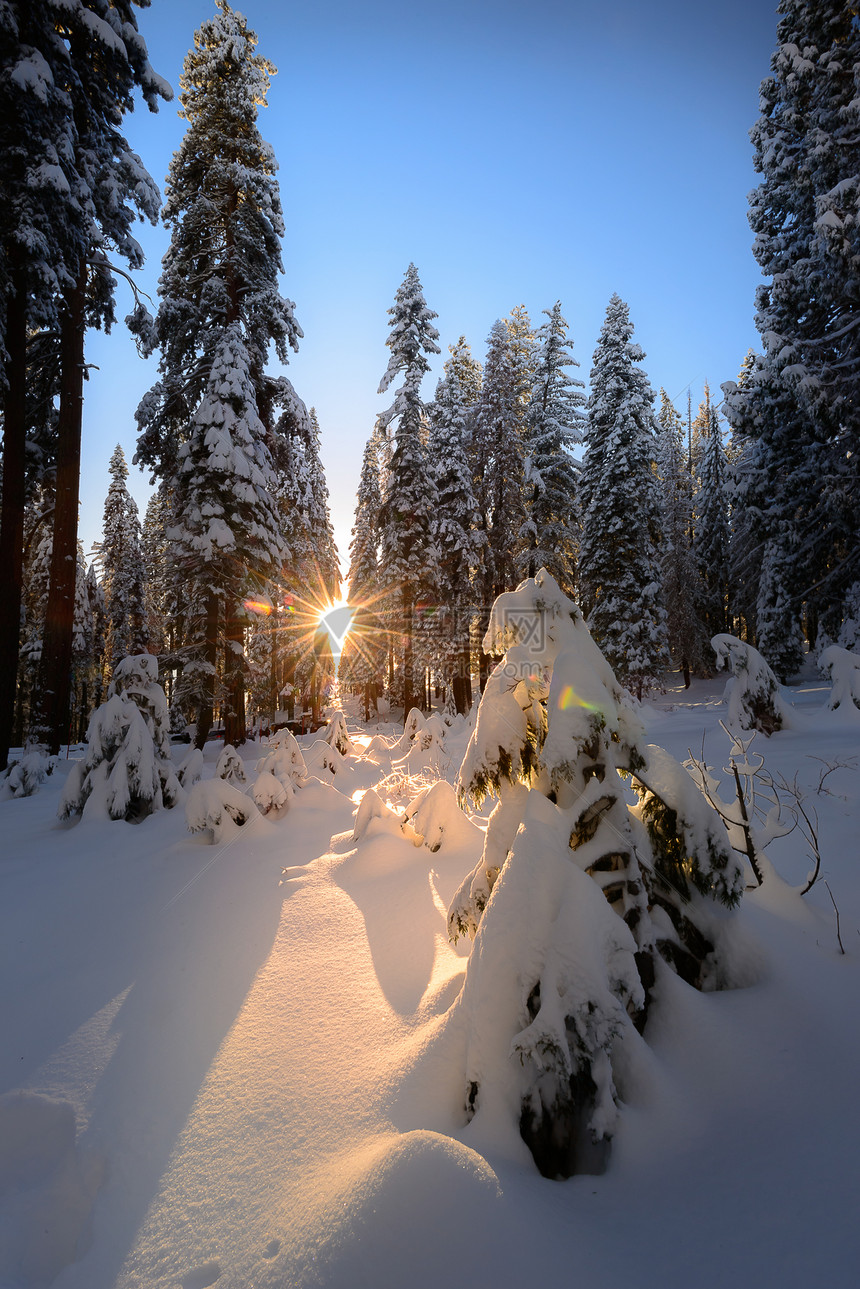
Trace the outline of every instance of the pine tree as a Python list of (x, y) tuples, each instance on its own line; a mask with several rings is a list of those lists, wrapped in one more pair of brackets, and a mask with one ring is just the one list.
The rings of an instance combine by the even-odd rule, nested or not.
[(532, 578), (541, 567), (545, 568), (568, 594), (573, 592), (576, 576), (576, 548), (578, 544), (576, 517), (577, 470), (570, 451), (573, 444), (581, 442), (585, 424), (583, 382), (568, 375), (565, 368), (579, 365), (571, 356), (566, 323), (558, 300), (551, 310), (543, 311), (549, 320), (538, 329), (533, 381), (526, 413), (524, 452), (524, 479), (527, 516), (519, 537), (519, 571)]
[(496, 321), (490, 331), (480, 402), (476, 412), (473, 436), (473, 462), (476, 469), (475, 493), (481, 507), (484, 544), (483, 590), (487, 611), (495, 596), (516, 585), (516, 547), (524, 516), (522, 497), (523, 471), (522, 419), (523, 415), (522, 366), (513, 353), (508, 330), (503, 321)]
[(145, 572), (141, 543), (141, 530), (138, 508), (127, 487), (128, 469), (121, 446), (117, 445), (110, 462), (111, 481), (104, 506), (103, 539), (95, 548), (101, 565), (106, 617), (105, 664), (107, 677), (112, 676), (116, 666), (127, 655), (145, 653), (148, 642), (145, 600)]
[(771, 75), (761, 83), (761, 115), (751, 133), (761, 183), (751, 196), (750, 223), (756, 235), (754, 252), (767, 282), (758, 288), (756, 322), (765, 347), (761, 366), (742, 387), (729, 388), (728, 413), (732, 423), (761, 440), (769, 503), (763, 526), (764, 543), (789, 543), (775, 558), (787, 577), (784, 589), (795, 623), (799, 622), (805, 600), (807, 617), (831, 636), (838, 632), (844, 598), (857, 573), (860, 550), (860, 448), (856, 408), (860, 399), (860, 292), (857, 269), (860, 253), (856, 205), (860, 182), (860, 100), (857, 89), (860, 37), (856, 6), (836, 0), (782, 0)]
[(397, 377), (403, 375), (403, 384), (397, 389), (394, 402), (379, 420), (395, 443), (381, 513), (381, 566), (384, 585), (397, 591), (397, 626), (403, 639), (403, 700), (405, 717), (419, 698), (414, 672), (415, 606), (424, 594), (432, 597), (438, 577), (438, 555), (433, 532), (437, 495), (422, 439), (424, 408), (420, 395), (421, 380), (430, 367), (426, 355), (438, 353), (438, 332), (431, 322), (437, 315), (427, 307), (415, 266), (410, 263), (390, 313), (390, 332), (387, 343), (392, 354), (378, 390), (383, 394)]
[[(272, 65), (256, 53), (257, 37), (224, 0), (216, 0), (219, 11), (199, 28), (182, 70), (180, 102), (189, 127), (169, 169), (165, 215), (172, 234), (159, 287), (161, 302), (153, 330), (143, 338), (147, 346), (161, 348), (161, 378), (137, 410), (141, 432), (137, 458), (173, 491), (179, 559), (192, 583), (194, 628), (189, 635), (187, 702), (195, 695), (199, 710), (196, 742), (202, 746), (212, 722), (218, 654), (224, 647), (227, 732), (234, 745), (244, 739), (243, 639), (246, 622), (243, 599), (261, 594), (268, 577), (279, 568), (283, 554), (272, 496), (274, 484), (266, 439), (272, 427), (264, 422), (289, 383), (267, 380), (263, 369), (271, 343), (283, 363), (301, 335), (291, 304), (278, 291), (283, 223), (273, 150), (262, 140), (257, 124), (258, 106), (265, 105)], [(239, 466), (232, 468), (229, 444), (237, 447)]]
[(730, 624), (729, 584), (730, 534), (729, 529), (728, 466), (718, 412), (711, 403), (709, 387), (705, 384), (705, 396), (694, 425), (694, 463), (698, 478), (695, 507), (693, 552), (702, 593), (700, 614), (708, 637), (728, 631)]
[[(9, 580), (7, 610), (17, 598), (24, 433), (31, 415), (22, 375), (29, 372), (27, 331), (46, 354), (50, 372), (46, 383), (58, 394), (54, 538), (42, 678), (39, 687), (39, 737), (56, 751), (66, 732), (72, 657), (85, 329), (89, 324), (109, 328), (114, 320), (114, 277), (109, 255), (117, 252), (133, 269), (142, 263), (142, 250), (130, 231), (137, 212), (155, 222), (159, 192), (118, 129), (138, 87), (151, 109), (172, 91), (149, 67), (145, 45), (138, 32), (134, 0), (7, 0), (0, 15), (2, 98), (3, 144), (4, 218), (0, 223), (4, 255), (0, 277), (2, 328), (6, 333), (10, 380), (4, 402), (5, 442), (2, 568)], [(15, 625), (1, 633), (0, 659), (13, 664)], [(0, 743), (5, 742), (9, 704), (8, 683), (0, 695)], [(41, 327), (51, 338), (42, 346)], [(5, 680), (11, 668), (0, 667)]]
[(382, 500), (380, 481), (380, 459), (381, 437), (377, 426), (366, 443), (362, 461), (350, 550), (350, 565), (347, 577), (348, 601), (353, 609), (353, 620), (342, 651), (338, 674), (342, 685), (362, 689), (364, 697), (365, 720), (369, 720), (371, 709), (376, 707), (385, 667), (388, 639), (380, 617), (381, 571), (379, 563), (380, 519)]
[(661, 405), (658, 419), (659, 433), (657, 463), (662, 509), (662, 541), (660, 551), (661, 575), (665, 608), (668, 642), (683, 671), (686, 686), (690, 686), (690, 669), (699, 671), (706, 667), (708, 640), (698, 612), (702, 594), (691, 546), (693, 480), (686, 463), (681, 419), (665, 391), (661, 389)]
[(340, 564), (331, 520), (328, 487), (320, 450), (320, 428), (315, 408), (311, 407), (305, 449), (309, 482), (307, 520), (313, 544), (321, 587), (330, 602), (338, 601), (340, 594)]
[[(761, 561), (762, 515), (767, 503), (761, 457), (762, 445), (757, 437), (743, 431), (738, 423), (733, 423), (728, 452), (727, 490), (730, 512), (730, 536), (729, 579), (732, 590), (732, 608), (735, 634), (751, 644), (757, 639), (757, 618), (756, 609)], [(737, 384), (722, 387), (738, 390), (758, 367), (759, 358), (750, 350), (744, 360)], [(726, 405), (729, 419), (734, 420), (728, 399)]]
[(431, 406), (428, 456), (432, 465), (438, 497), (435, 525), (435, 534), (440, 556), (439, 598), (443, 607), (445, 626), (440, 625), (440, 651), (445, 655), (456, 711), (465, 714), (471, 705), (471, 682), (470, 641), (472, 578), (480, 563), (482, 534), (475, 524), (479, 516), (467, 451), (469, 412), (468, 395), (461, 386), (457, 360), (452, 346), (452, 357), (446, 365), (446, 376), (438, 383), (434, 402)]
[(634, 341), (628, 307), (616, 294), (611, 298), (593, 359), (585, 454), (581, 479), (582, 531), (580, 554), (581, 600), (595, 638), (618, 678), (640, 696), (645, 689), (656, 684), (669, 661), (656, 546), (659, 536), (659, 498), (653, 466), (657, 448), (652, 407), (654, 396), (645, 373), (638, 365), (645, 355)]

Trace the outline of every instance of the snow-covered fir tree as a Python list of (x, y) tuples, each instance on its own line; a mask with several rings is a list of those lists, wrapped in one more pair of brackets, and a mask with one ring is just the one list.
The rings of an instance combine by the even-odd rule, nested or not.
[(596, 640), (619, 679), (638, 695), (657, 683), (669, 661), (659, 559), (660, 507), (658, 487), (653, 467), (657, 451), (656, 428), (652, 407), (654, 396), (641, 363), (645, 353), (634, 342), (628, 307), (616, 293), (610, 301), (593, 360), (581, 488), (582, 529), (580, 555), (581, 602)]
[(730, 544), (728, 484), (728, 466), (718, 411), (711, 403), (709, 389), (706, 383), (704, 398), (694, 425), (694, 465), (698, 480), (695, 503), (693, 554), (702, 591), (700, 612), (708, 637), (726, 631), (730, 623), (730, 597), (729, 574)]
[[(661, 748), (646, 744), (643, 727), (574, 604), (544, 570), (495, 603), (484, 648), (504, 655), (487, 683), (459, 775), (458, 794), (479, 804), (489, 794), (500, 799), (489, 819), (482, 858), (455, 896), (448, 913), (450, 936), (476, 938), (458, 1003), (467, 1032), (463, 1087), (466, 1118), (508, 1123), (523, 1136), (543, 1174), (551, 1177), (604, 1170), (618, 1114), (616, 1050), (640, 1043), (656, 981), (668, 967), (694, 988), (713, 988), (732, 983), (725, 951), (731, 921), (724, 911), (739, 902), (744, 877), (721, 820), (707, 804), (687, 772)], [(639, 802), (628, 805), (625, 784), (633, 783)]]
[(660, 390), (661, 403), (658, 419), (657, 465), (662, 509), (662, 539), (660, 547), (661, 578), (668, 640), (671, 652), (682, 669), (686, 686), (690, 684), (690, 672), (708, 667), (708, 639), (698, 611), (701, 600), (701, 589), (692, 550), (692, 514), (693, 480), (687, 465), (683, 424), (665, 390)]
[[(750, 642), (755, 641), (757, 630), (756, 610), (761, 560), (762, 516), (767, 506), (764, 472), (761, 467), (761, 444), (756, 437), (744, 432), (736, 422), (732, 425), (727, 455), (728, 459), (727, 490), (730, 514), (729, 580), (732, 591), (732, 613), (736, 633)], [(758, 358), (751, 349), (744, 359), (737, 383), (723, 388), (739, 389), (758, 365)]]
[(340, 594), (340, 571), (339, 558), (331, 520), (328, 487), (320, 450), (320, 428), (315, 408), (311, 407), (309, 414), (308, 431), (304, 446), (307, 465), (308, 483), (307, 523), (312, 536), (320, 587), (330, 602), (336, 601)]
[(439, 353), (438, 332), (431, 321), (437, 316), (426, 304), (415, 265), (410, 264), (390, 310), (389, 362), (378, 389), (383, 394), (399, 376), (403, 381), (396, 392), (394, 402), (380, 418), (380, 423), (395, 441), (381, 512), (381, 568), (386, 585), (397, 593), (395, 626), (403, 640), (402, 670), (404, 715), (421, 700), (415, 674), (415, 609), (422, 596), (434, 597), (438, 578), (438, 552), (434, 538), (434, 518), (437, 506), (437, 494), (422, 438), (424, 410), (420, 392), (421, 381), (429, 368), (427, 355)]
[(760, 367), (742, 387), (728, 389), (727, 414), (732, 424), (761, 440), (769, 506), (762, 526), (766, 543), (788, 545), (774, 558), (787, 574), (786, 601), (798, 623), (805, 607), (811, 635), (818, 626), (832, 639), (838, 631), (847, 589), (856, 578), (860, 544), (860, 448), (856, 410), (860, 396), (860, 295), (856, 287), (860, 237), (855, 207), (860, 186), (860, 98), (857, 91), (857, 69), (860, 64), (860, 30), (854, 5), (834, 0), (782, 0), (770, 76), (761, 83), (761, 116), (751, 132), (755, 167), (763, 178), (751, 196), (750, 222), (755, 234), (754, 252), (766, 281), (758, 288), (756, 321), (765, 349)]
[[(56, 752), (67, 731), (72, 664), (85, 332), (90, 325), (109, 327), (115, 319), (112, 257), (119, 256), (133, 269), (142, 265), (142, 249), (130, 230), (139, 214), (156, 222), (159, 190), (120, 131), (123, 115), (132, 108), (136, 88), (154, 111), (159, 97), (171, 97), (170, 88), (150, 68), (133, 0), (70, 0), (21, 4), (11, 1), (3, 6), (2, 23), (11, 41), (4, 51), (8, 76), (0, 79), (19, 98), (8, 116), (3, 104), (3, 124), (18, 135), (7, 157), (31, 192), (22, 205), (15, 200), (22, 192), (3, 190), (20, 242), (16, 248), (3, 236), (12, 269), (26, 244), (28, 264), (22, 276), (8, 278), (11, 293), (19, 303), (24, 290), (26, 303), (13, 323), (16, 367), (26, 356), (26, 331), (42, 341), (41, 327), (50, 330), (49, 360), (57, 375), (50, 378), (57, 397), (53, 548), (38, 703), (38, 736)], [(20, 461), (14, 460), (22, 404), (13, 397), (12, 418), (17, 433), (7, 430), (10, 487), (18, 487)], [(0, 701), (0, 727), (5, 727), (6, 695)], [(13, 523), (21, 491), (8, 513)], [(17, 163), (29, 152), (23, 177)]]
[(348, 599), (354, 614), (352, 627), (344, 642), (338, 672), (341, 685), (362, 691), (366, 721), (376, 706), (382, 686), (387, 658), (388, 640), (380, 614), (382, 578), (379, 562), (381, 493), (380, 474), (380, 454), (382, 443), (379, 427), (375, 427), (364, 448), (350, 548), (350, 564), (347, 577)]
[(516, 549), (524, 518), (523, 497), (523, 458), (522, 427), (524, 407), (522, 354), (515, 360), (508, 329), (503, 321), (497, 320), (489, 333), (480, 401), (477, 408), (472, 436), (472, 458), (475, 481), (475, 496), (479, 503), (484, 540), (484, 556), (481, 582), (487, 613), (495, 596), (516, 585)]
[(104, 507), (102, 541), (95, 547), (101, 567), (106, 616), (105, 663), (107, 675), (111, 676), (118, 663), (127, 655), (145, 652), (148, 644), (145, 598), (145, 571), (141, 542), (141, 529), (138, 508), (127, 487), (128, 469), (122, 448), (118, 444), (111, 458), (109, 470), (111, 479)]
[(543, 311), (549, 320), (538, 328), (532, 385), (525, 418), (524, 467), (526, 519), (519, 536), (519, 573), (533, 577), (539, 568), (546, 568), (568, 594), (573, 591), (576, 578), (576, 550), (578, 545), (577, 504), (577, 470), (570, 449), (582, 441), (585, 424), (584, 383), (568, 374), (567, 367), (579, 365), (571, 354), (567, 323), (558, 300), (551, 310)]
[(477, 525), (479, 514), (467, 450), (470, 414), (469, 393), (461, 385), (458, 363), (452, 347), (444, 378), (438, 383), (430, 414), (428, 456), (434, 475), (438, 496), (434, 533), (439, 550), (439, 598), (443, 607), (444, 623), (439, 625), (440, 647), (447, 656), (445, 662), (457, 712), (466, 713), (471, 705), (471, 669), (470, 630), (472, 614), (473, 574), (480, 564), (483, 534)]
[(226, 718), (231, 743), (244, 739), (243, 633), (247, 622), (243, 600), (260, 592), (268, 576), (279, 568), (283, 552), (272, 494), (275, 486), (266, 438), (272, 427), (264, 422), (288, 382), (270, 382), (263, 372), (270, 344), (283, 363), (301, 336), (291, 303), (278, 292), (283, 222), (274, 155), (257, 128), (258, 107), (265, 105), (272, 65), (256, 52), (257, 37), (225, 0), (216, 0), (219, 11), (199, 28), (182, 70), (180, 102), (189, 127), (169, 169), (165, 217), (172, 233), (159, 287), (161, 302), (153, 330), (142, 340), (161, 351), (161, 378), (137, 410), (141, 432), (137, 458), (174, 492), (176, 556), (190, 580), (186, 698), (198, 702), (197, 744), (204, 741), (213, 720), (218, 656), (224, 650)]

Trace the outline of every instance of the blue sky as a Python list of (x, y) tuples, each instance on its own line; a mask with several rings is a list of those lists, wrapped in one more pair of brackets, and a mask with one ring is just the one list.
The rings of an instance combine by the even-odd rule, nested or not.
[[(493, 321), (523, 303), (535, 322), (560, 298), (585, 380), (609, 298), (615, 290), (627, 301), (653, 388), (663, 387), (685, 409), (688, 385), (697, 406), (706, 377), (713, 388), (735, 377), (747, 349), (758, 342), (752, 318), (759, 270), (752, 256), (746, 198), (756, 182), (748, 133), (758, 114), (758, 86), (768, 71), (778, 21), (773, 0), (722, 0), (719, 5), (663, 0), (645, 2), (436, 0), (430, 7), (376, 0), (293, 6), (278, 0), (254, 0), (240, 7), (259, 36), (259, 48), (278, 68), (259, 126), (278, 156), (286, 225), (283, 290), (293, 301), (305, 338), (287, 370), (300, 395), (318, 410), (338, 544), (345, 567), (361, 456), (376, 415), (391, 399), (375, 393), (387, 363), (387, 311), (410, 260), (417, 265), (429, 306), (437, 311), (442, 351), (423, 389), (429, 400), (449, 347), (463, 333), (480, 359)], [(142, 362), (120, 324), (109, 337), (89, 333), (87, 359), (92, 365), (85, 406), (80, 530), (87, 551), (99, 536), (110, 454), (118, 441), (132, 461), (137, 400), (157, 378), (156, 359)], [(180, 68), (196, 27), (215, 10), (213, 0), (155, 0), (139, 17), (154, 67), (178, 90)], [(126, 133), (159, 184), (185, 128), (174, 101), (153, 117), (141, 103), (126, 123)], [(140, 284), (155, 299), (167, 231), (139, 225), (148, 260)], [(147, 479), (134, 468), (129, 482), (143, 512), (148, 492)], [(120, 281), (118, 316), (131, 307)]]

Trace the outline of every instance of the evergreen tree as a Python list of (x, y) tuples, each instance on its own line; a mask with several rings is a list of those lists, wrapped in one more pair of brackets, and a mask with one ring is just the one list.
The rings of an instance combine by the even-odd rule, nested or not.
[(381, 437), (377, 426), (366, 444), (362, 461), (350, 550), (350, 565), (347, 577), (348, 600), (353, 609), (353, 620), (342, 651), (338, 674), (342, 685), (362, 689), (364, 697), (365, 719), (369, 721), (371, 708), (376, 707), (385, 667), (388, 639), (379, 615), (380, 605), (381, 570), (379, 565), (380, 519), (382, 500), (380, 481), (380, 459)]
[(526, 413), (524, 478), (527, 516), (519, 537), (519, 570), (523, 574), (532, 578), (540, 568), (544, 567), (567, 593), (572, 593), (575, 583), (578, 536), (576, 518), (577, 469), (570, 452), (572, 445), (582, 441), (584, 426), (584, 383), (567, 374), (566, 367), (579, 365), (570, 353), (566, 321), (562, 315), (560, 301), (544, 312), (549, 321), (539, 328), (533, 381)]
[(424, 408), (420, 395), (421, 380), (430, 367), (426, 355), (438, 353), (438, 332), (431, 322), (437, 315), (426, 306), (416, 268), (410, 263), (391, 310), (387, 344), (392, 354), (378, 390), (383, 394), (400, 374), (404, 383), (397, 389), (393, 405), (380, 417), (380, 423), (395, 441), (381, 513), (381, 562), (384, 584), (397, 591), (398, 607), (396, 624), (403, 639), (403, 700), (405, 717), (420, 698), (414, 675), (415, 607), (422, 595), (433, 596), (438, 576), (438, 552), (434, 542), (434, 519), (438, 497), (422, 440)]
[[(138, 212), (155, 222), (159, 192), (118, 129), (138, 87), (152, 110), (171, 90), (152, 70), (138, 29), (134, 0), (6, 0), (0, 9), (0, 149), (5, 199), (0, 234), (2, 245), (0, 331), (5, 331), (8, 357), (4, 403), (4, 495), (0, 550), (6, 609), (18, 603), (26, 424), (43, 419), (25, 382), (32, 370), (31, 352), (44, 354), (37, 382), (58, 396), (54, 539), (42, 677), (39, 687), (39, 737), (55, 750), (66, 733), (73, 645), (77, 530), (85, 329), (93, 324), (109, 328), (114, 319), (114, 280), (109, 255), (118, 253), (133, 269), (142, 263), (142, 252), (130, 229)], [(5, 745), (11, 704), (7, 677), (14, 672), (17, 609), (12, 610), (0, 635), (0, 743)]]
[(329, 492), (320, 452), (320, 427), (315, 409), (311, 406), (305, 448), (309, 486), (308, 490), (307, 521), (312, 540), (321, 588), (331, 603), (340, 597), (340, 565), (330, 513)]
[(787, 578), (784, 590), (795, 624), (803, 611), (831, 637), (838, 631), (845, 594), (857, 575), (860, 554), (860, 495), (857, 405), (860, 400), (860, 293), (857, 270), (860, 242), (856, 205), (860, 184), (860, 101), (857, 78), (860, 64), (860, 28), (855, 4), (832, 0), (782, 0), (771, 75), (761, 83), (761, 116), (751, 132), (761, 183), (751, 196), (750, 223), (756, 235), (754, 252), (767, 281), (756, 290), (756, 322), (765, 347), (761, 366), (742, 387), (729, 387), (727, 412), (733, 425), (760, 438), (769, 506), (763, 518), (763, 542), (785, 546), (775, 558)]
[(127, 655), (145, 652), (148, 641), (146, 626), (145, 575), (138, 508), (127, 487), (128, 469), (121, 446), (117, 445), (110, 462), (111, 481), (104, 506), (103, 539), (96, 549), (101, 566), (106, 618), (105, 661), (106, 673), (109, 678), (118, 664)]
[(632, 340), (633, 330), (627, 305), (616, 295), (612, 296), (594, 355), (585, 452), (581, 481), (582, 531), (580, 554), (581, 600), (595, 638), (619, 679), (638, 695), (658, 681), (669, 660), (657, 548), (660, 513), (656, 477), (652, 468), (657, 448), (652, 407), (654, 397), (646, 375), (639, 365), (645, 354)]
[[(730, 512), (729, 580), (732, 590), (732, 609), (735, 634), (751, 644), (757, 639), (757, 621), (756, 610), (761, 562), (761, 535), (763, 510), (767, 503), (764, 493), (764, 475), (761, 466), (761, 441), (753, 435), (744, 432), (738, 424), (733, 424), (728, 451), (727, 489)], [(758, 357), (750, 349), (744, 361), (735, 390), (740, 389), (758, 365)]]
[(718, 412), (711, 404), (709, 387), (705, 384), (705, 396), (694, 425), (696, 451), (693, 459), (698, 473), (698, 487), (695, 498), (695, 526), (693, 551), (702, 593), (700, 614), (708, 637), (727, 632), (730, 624), (729, 599), (729, 567), (730, 549), (728, 485), (727, 479), (728, 467)]
[(438, 497), (435, 532), (440, 558), (439, 596), (443, 609), (445, 625), (440, 627), (442, 651), (449, 655), (446, 660), (456, 711), (466, 714), (471, 704), (471, 661), (470, 641), (472, 577), (480, 563), (482, 535), (476, 525), (478, 510), (467, 452), (469, 407), (452, 349), (452, 358), (446, 365), (446, 377), (437, 384), (435, 400), (431, 407), (428, 456), (433, 468)]
[(165, 216), (172, 233), (160, 283), (161, 302), (153, 330), (142, 338), (147, 346), (161, 348), (161, 379), (139, 406), (139, 459), (175, 493), (177, 557), (189, 578), (192, 596), (188, 700), (195, 696), (199, 709), (196, 741), (201, 747), (212, 724), (219, 649), (224, 645), (228, 738), (235, 745), (244, 739), (243, 599), (260, 594), (268, 576), (279, 569), (283, 552), (271, 493), (275, 485), (266, 441), (273, 404), (289, 383), (268, 381), (263, 371), (270, 343), (283, 363), (301, 335), (291, 304), (278, 291), (283, 221), (272, 150), (263, 140), (257, 126), (258, 106), (265, 105), (272, 65), (255, 52), (257, 37), (225, 0), (216, 0), (218, 12), (198, 29), (182, 72), (180, 102), (189, 127), (169, 169)]
[(660, 389), (661, 405), (658, 418), (659, 434), (657, 463), (662, 505), (662, 542), (660, 550), (661, 575), (669, 646), (683, 670), (685, 685), (689, 686), (691, 669), (699, 671), (706, 667), (708, 640), (698, 612), (701, 595), (698, 575), (691, 547), (693, 482), (685, 461), (682, 421), (664, 389)]
[(503, 321), (496, 321), (491, 329), (483, 375), (481, 399), (476, 412), (473, 436), (473, 467), (475, 471), (475, 494), (481, 509), (481, 525), (485, 536), (482, 581), (487, 614), (494, 597), (516, 584), (516, 549), (524, 517), (522, 498), (523, 472), (523, 449), (521, 429), (523, 412), (523, 369), (521, 360), (514, 357), (508, 330)]

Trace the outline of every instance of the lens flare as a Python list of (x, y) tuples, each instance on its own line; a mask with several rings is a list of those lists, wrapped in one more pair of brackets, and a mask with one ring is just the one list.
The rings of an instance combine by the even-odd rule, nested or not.
[(271, 604), (263, 601), (257, 601), (250, 599), (243, 600), (243, 605), (248, 611), (267, 616), (271, 615), (273, 608)]
[(575, 708), (582, 708), (591, 711), (597, 711), (598, 709), (595, 704), (587, 702), (586, 700), (579, 696), (571, 685), (567, 685), (562, 691), (558, 700), (558, 711), (569, 711)]

